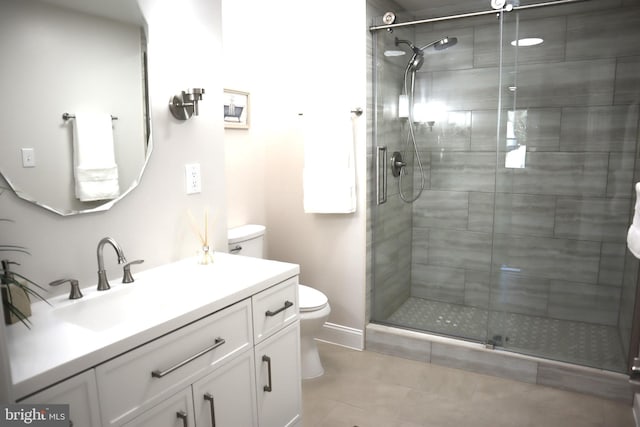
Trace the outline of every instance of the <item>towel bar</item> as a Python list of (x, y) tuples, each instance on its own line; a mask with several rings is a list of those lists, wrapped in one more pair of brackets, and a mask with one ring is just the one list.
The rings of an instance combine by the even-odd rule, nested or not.
[[(64, 112), (62, 115), (63, 120), (66, 121), (70, 119), (75, 118), (75, 115)], [(111, 119), (114, 120), (118, 120), (118, 117), (116, 116), (111, 115)]]

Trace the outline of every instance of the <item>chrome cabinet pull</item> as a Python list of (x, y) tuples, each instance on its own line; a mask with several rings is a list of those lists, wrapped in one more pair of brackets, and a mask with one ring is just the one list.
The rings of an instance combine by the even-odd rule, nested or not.
[(387, 172), (386, 168), (387, 162), (387, 146), (377, 146), (376, 171), (376, 197), (378, 205), (386, 203), (387, 199)]
[(187, 413), (183, 411), (178, 411), (176, 414), (177, 418), (181, 419), (183, 423), (183, 427), (188, 427), (187, 417)]
[(268, 317), (274, 316), (292, 306), (293, 306), (293, 302), (286, 300), (283, 307), (280, 308), (275, 311), (266, 310), (265, 314)]
[(209, 393), (205, 393), (204, 396), (204, 400), (208, 401), (210, 405), (211, 419), (211, 427), (215, 427), (216, 425), (215, 415), (214, 400), (214, 396)]
[(236, 247), (231, 248), (229, 252), (233, 254), (239, 252), (243, 249), (243, 247), (239, 245), (234, 246)]
[(199, 357), (219, 347), (225, 343), (225, 339), (219, 337), (215, 339), (215, 342), (212, 346), (208, 347), (194, 355), (163, 371), (159, 370), (155, 370), (151, 372), (152, 377), (157, 378), (161, 378), (165, 376), (183, 366), (189, 363)]
[(263, 386), (263, 390), (266, 392), (272, 392), (272, 385), (271, 364), (271, 359), (268, 355), (263, 355), (262, 357), (262, 361), (267, 363), (268, 371), (268, 385)]

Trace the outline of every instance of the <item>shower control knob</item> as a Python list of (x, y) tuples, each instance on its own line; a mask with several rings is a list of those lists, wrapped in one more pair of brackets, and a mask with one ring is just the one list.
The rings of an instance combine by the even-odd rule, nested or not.
[(400, 174), (402, 170), (407, 164), (403, 160), (402, 155), (401, 153), (396, 151), (392, 155), (391, 159), (391, 163), (392, 175), (397, 178)]
[(494, 9), (498, 10), (503, 8), (506, 3), (506, 0), (491, 0), (491, 7)]

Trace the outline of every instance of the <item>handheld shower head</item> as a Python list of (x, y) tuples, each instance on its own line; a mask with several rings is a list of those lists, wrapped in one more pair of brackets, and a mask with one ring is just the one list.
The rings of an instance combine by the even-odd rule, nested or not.
[(418, 71), (422, 66), (424, 62), (424, 54), (421, 52), (415, 52), (410, 60), (408, 64), (409, 71)]

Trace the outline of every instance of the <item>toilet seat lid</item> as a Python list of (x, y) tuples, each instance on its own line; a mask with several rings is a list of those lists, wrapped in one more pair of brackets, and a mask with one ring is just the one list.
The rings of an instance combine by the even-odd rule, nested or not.
[(320, 291), (310, 287), (300, 284), (298, 285), (299, 301), (299, 307), (300, 311), (310, 311), (319, 309), (324, 307), (328, 303), (328, 299), (325, 294)]

